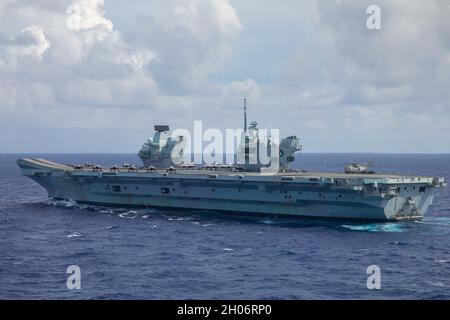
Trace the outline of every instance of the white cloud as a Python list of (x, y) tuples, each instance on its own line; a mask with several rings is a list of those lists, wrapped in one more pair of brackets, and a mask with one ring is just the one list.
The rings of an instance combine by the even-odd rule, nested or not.
[(0, 67), (10, 68), (15, 69), (19, 63), (23, 61), (23, 59), (35, 59), (40, 61), (44, 53), (51, 46), (45, 35), (42, 27), (33, 25), (21, 30), (16, 36), (4, 37), (0, 40), (3, 44), (0, 48)]
[(249, 99), (255, 106), (258, 102), (260, 97), (260, 90), (255, 80), (251, 79), (247, 79), (243, 81), (234, 81), (229, 84), (224, 90), (224, 94), (230, 97), (234, 96), (237, 97), (245, 97)]
[[(241, 125), (240, 113), (243, 97), (249, 98), (249, 116), (267, 127), (282, 128), (282, 134), (296, 134), (304, 138), (305, 151), (322, 151), (450, 151), (450, 140), (441, 133), (450, 130), (450, 90), (450, 2), (440, 0), (378, 1), (382, 15), (382, 30), (369, 31), (366, 27), (366, 8), (374, 1), (364, 0), (351, 0), (331, 2), (327, 0), (309, 0), (278, 2), (270, 0), (150, 0), (136, 0), (126, 4), (120, 0), (0, 0), (0, 124), (26, 127), (119, 128), (123, 130), (151, 127), (154, 122), (168, 122), (173, 126), (185, 127), (199, 119), (219, 128)], [(414, 141), (422, 148), (418, 150), (409, 141)], [(106, 151), (108, 141), (102, 141)], [(132, 151), (124, 144), (124, 151)], [(114, 18), (110, 9), (116, 9)], [(6, 142), (0, 141), (0, 150)]]
[(105, 13), (103, 9), (104, 4), (104, 0), (74, 0), (70, 6), (66, 9), (68, 16), (66, 24), (68, 29), (76, 31), (81, 33), (85, 39), (86, 43), (90, 45), (97, 41), (102, 41), (113, 31), (113, 22), (104, 16)]
[[(237, 92), (257, 96), (257, 84), (247, 79), (237, 90), (238, 82), (228, 85), (209, 82), (209, 75), (220, 67), (231, 53), (229, 42), (242, 27), (236, 13), (227, 0), (208, 0), (160, 2), (158, 11), (151, 15), (141, 15), (138, 19), (137, 27), (129, 31), (126, 37), (119, 31), (114, 29), (113, 21), (106, 16), (104, 0), (71, 0), (38, 2), (25, 0), (21, 2), (2, 3), (0, 25), (4, 31), (0, 32), (1, 62), (10, 64), (14, 62), (16, 68), (0, 75), (0, 94), (2, 113), (0, 122), (43, 126), (80, 127), (135, 127), (139, 125), (149, 125), (156, 112), (175, 118), (183, 117), (194, 108), (201, 108), (200, 98), (209, 99), (217, 95), (226, 97)], [(28, 27), (15, 35), (9, 35), (19, 26), (38, 21), (39, 27)], [(32, 55), (37, 58), (24, 64), (17, 52), (20, 48), (24, 55)], [(188, 91), (197, 96), (194, 100), (183, 94)], [(6, 15), (15, 19), (3, 20)], [(123, 118), (131, 118), (125, 123)], [(170, 87), (177, 88), (172, 92)]]
[[(357, 98), (362, 97), (369, 102), (383, 96), (385, 102), (391, 101), (393, 94), (395, 100), (421, 99), (448, 98), (448, 90), (442, 90), (441, 81), (446, 77), (450, 76), (449, 70), (442, 69), (445, 63), (450, 47), (450, 25), (448, 21), (448, 15), (450, 8), (450, 3), (446, 1), (435, 0), (431, 1), (413, 1), (401, 0), (397, 1), (381, 0), (376, 3), (381, 8), (382, 20), (382, 30), (368, 30), (365, 25), (365, 9), (374, 1), (366, 0), (353, 0), (334, 5), (324, 0), (317, 1), (321, 30), (330, 34), (333, 41), (333, 46), (336, 55), (331, 62), (338, 62), (329, 67), (329, 81), (353, 87), (345, 93), (350, 100), (354, 94)], [(366, 95), (369, 86), (378, 93)], [(430, 86), (434, 88), (431, 96), (427, 90)], [(436, 96), (436, 90), (441, 91)]]
[(164, 92), (177, 95), (193, 92), (204, 86), (208, 86), (208, 76), (213, 72), (218, 70), (231, 55), (230, 40), (243, 28), (234, 9), (227, 0), (207, 0), (177, 1), (176, 0), (157, 2), (158, 6), (153, 12), (146, 14), (139, 14), (137, 22), (137, 30), (131, 33), (131, 41), (136, 45), (146, 45), (157, 53), (158, 58), (150, 67), (152, 74)]

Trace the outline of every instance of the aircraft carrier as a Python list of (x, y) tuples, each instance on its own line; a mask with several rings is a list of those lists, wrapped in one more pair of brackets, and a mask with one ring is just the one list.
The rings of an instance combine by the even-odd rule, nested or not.
[[(289, 168), (301, 148), (298, 138), (293, 136), (282, 139), (279, 145), (280, 155), (280, 166), (278, 172), (270, 175), (262, 174), (261, 167), (245, 163), (241, 165), (202, 165), (184, 164), (181, 156), (173, 156), (172, 149), (182, 141), (182, 137), (169, 137), (169, 126), (155, 126), (155, 135), (145, 143), (138, 154), (144, 164), (141, 168), (129, 165), (106, 167), (91, 164), (77, 165), (67, 165), (36, 158), (22, 158), (17, 161), (23, 175), (32, 179), (44, 187), (52, 198), (73, 200), (78, 202), (104, 206), (135, 207), (162, 207), (166, 208), (217, 211), (245, 215), (282, 216), (400, 221), (421, 219), (433, 202), (434, 188), (447, 185), (443, 178), (433, 177), (377, 174), (358, 164), (349, 164), (343, 173), (311, 172), (300, 172)], [(258, 130), (255, 122), (248, 128), (245, 120), (245, 140)], [(243, 149), (246, 150), (248, 141), (244, 140)]]

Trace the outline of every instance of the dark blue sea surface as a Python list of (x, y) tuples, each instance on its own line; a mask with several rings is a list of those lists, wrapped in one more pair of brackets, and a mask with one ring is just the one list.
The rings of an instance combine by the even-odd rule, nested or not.
[[(437, 188), (434, 204), (422, 222), (381, 223), (295, 219), (280, 219), (231, 217), (213, 212), (179, 212), (172, 210), (141, 210), (122, 208), (105, 208), (48, 199), (45, 190), (30, 179), (21, 176), (15, 160), (22, 155), (0, 155), (0, 299), (7, 299), (234, 299), (407, 299), (450, 299), (450, 188)], [(374, 171), (450, 177), (450, 155), (338, 154), (301, 154), (295, 167), (302, 169), (328, 171), (342, 171), (344, 164), (354, 161), (372, 163)], [(136, 155), (51, 154), (47, 155), (33, 155), (64, 163), (82, 163), (86, 161), (107, 165), (121, 164), (125, 161), (139, 164)], [(366, 286), (368, 265), (378, 265), (381, 269), (381, 290), (369, 290)], [(69, 290), (66, 285), (68, 265), (78, 265), (81, 269), (81, 290)]]

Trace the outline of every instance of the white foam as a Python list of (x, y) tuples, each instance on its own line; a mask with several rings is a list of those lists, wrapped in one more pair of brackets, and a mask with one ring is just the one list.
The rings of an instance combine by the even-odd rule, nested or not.
[(273, 220), (267, 219), (265, 220), (260, 220), (259, 222), (263, 224), (272, 225), (277, 223)]
[(137, 212), (133, 210), (132, 210), (119, 214), (119, 217), (123, 218), (132, 219), (133, 219), (137, 217)]
[(341, 227), (355, 231), (377, 232), (403, 232), (404, 230), (400, 224), (398, 223), (371, 223), (373, 224), (355, 225), (341, 225)]
[(442, 221), (444, 222), (439, 222), (423, 221), (414, 221), (415, 223), (429, 225), (443, 226), (448, 227), (449, 225), (449, 223), (444, 220)]
[(445, 287), (447, 286), (443, 283), (438, 281), (439, 282), (427, 281), (427, 283), (433, 286), (438, 287)]
[(82, 234), (78, 232), (74, 232), (70, 234), (65, 237), (70, 238), (81, 237), (82, 235)]
[(437, 259), (439, 260), (434, 260), (435, 263), (446, 263), (450, 262), (450, 259)]

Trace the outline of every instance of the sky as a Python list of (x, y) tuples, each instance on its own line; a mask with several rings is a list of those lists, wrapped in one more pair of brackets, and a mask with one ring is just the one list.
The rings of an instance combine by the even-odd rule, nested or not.
[[(248, 98), (248, 120), (257, 120), (262, 128), (280, 128), (280, 136), (297, 135), (301, 140), (304, 152), (369, 152), (450, 153), (450, 0), (193, 0), (0, 0), (0, 153), (137, 152), (143, 142), (153, 134), (153, 124), (168, 124), (172, 128), (192, 129), (194, 121), (201, 120), (204, 128), (237, 128), (242, 126), (242, 99)], [(377, 5), (380, 9), (380, 29), (369, 29), (367, 7)]]

